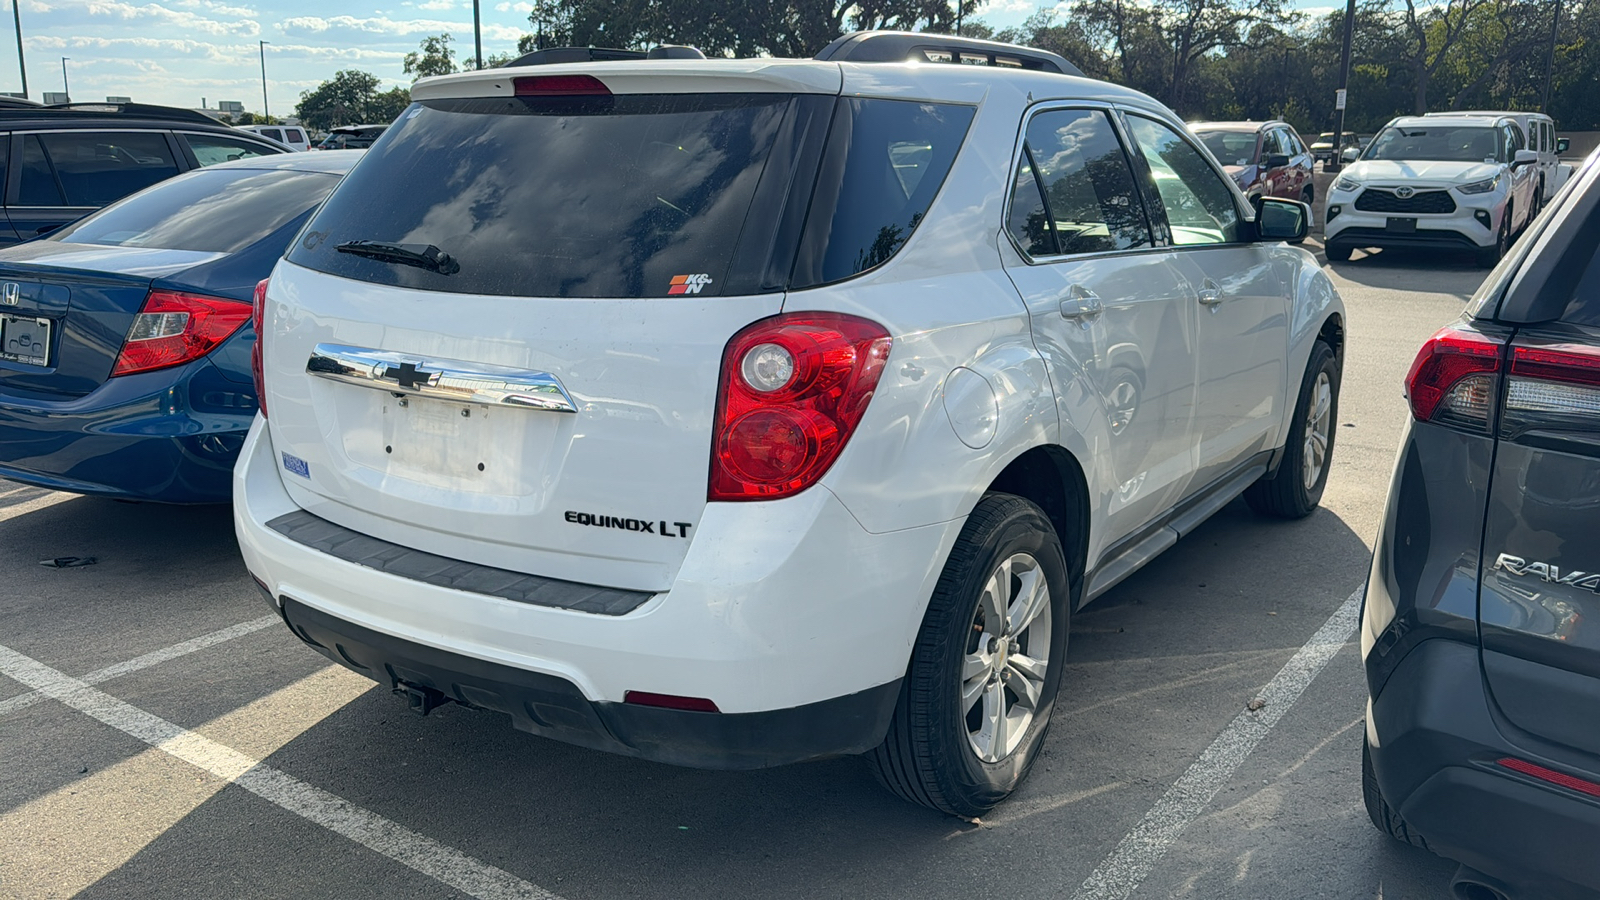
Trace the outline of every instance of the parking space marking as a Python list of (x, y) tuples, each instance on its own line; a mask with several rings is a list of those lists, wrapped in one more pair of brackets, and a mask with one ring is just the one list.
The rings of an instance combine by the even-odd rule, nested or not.
[(149, 713), (0, 644), (0, 673), (222, 780), (245, 789), (274, 804), (479, 900), (562, 900), (557, 895), (289, 775), (235, 749)]
[(1358, 622), (1362, 589), (1357, 588), (1258, 694), (1267, 704), (1257, 712), (1241, 711), (1099, 865), (1072, 896), (1073, 900), (1123, 900), (1132, 894), (1189, 824), (1200, 815), (1268, 733), (1294, 705), (1304, 691), (1352, 636)]
[[(89, 685), (98, 684), (250, 634), (282, 621), (277, 615), (269, 615), (219, 630), (89, 673), (78, 680)], [(25, 708), (47, 698), (37, 690), (0, 701), (0, 716)]]

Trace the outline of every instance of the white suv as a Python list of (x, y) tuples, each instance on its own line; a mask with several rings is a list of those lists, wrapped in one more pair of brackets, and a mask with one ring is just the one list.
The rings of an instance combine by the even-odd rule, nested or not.
[(1539, 208), (1538, 152), (1526, 149), (1521, 127), (1504, 115), (1406, 116), (1389, 121), (1353, 164), (1346, 166), (1328, 193), (1323, 236), (1328, 259), (1345, 262), (1356, 248), (1397, 246), (1471, 250), (1486, 267), (1496, 264)]
[(419, 81), (411, 105), (328, 200), (257, 294), (261, 410), (235, 473), (235, 520), (247, 567), (296, 634), (332, 659), (395, 689), (421, 713), (446, 700), (508, 714), (517, 728), (586, 746), (682, 765), (739, 769), (862, 752), (901, 796), (953, 813), (977, 816), (1003, 799), (1027, 772), (1050, 719), (1073, 613), (1241, 494), (1270, 515), (1304, 517), (1319, 503), (1334, 438), (1345, 313), (1311, 255), (1283, 241), (1303, 239), (1309, 210), (1295, 201), (1265, 200), (1260, 216), (1172, 113), (1145, 95), (1081, 77), (1061, 58), (1015, 46), (874, 32), (842, 39), (815, 60), (638, 60), (499, 69)]

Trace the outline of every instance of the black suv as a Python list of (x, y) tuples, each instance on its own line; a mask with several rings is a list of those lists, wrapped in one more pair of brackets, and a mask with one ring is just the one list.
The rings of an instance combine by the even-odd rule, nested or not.
[(137, 104), (82, 104), (65, 106), (0, 108), (0, 184), (3, 188), (4, 217), (0, 217), (0, 246), (12, 244), (52, 230), (138, 190), (188, 170), (229, 160), (287, 152), (286, 148), (246, 132), (224, 126), (196, 111)]
[(1454, 894), (1465, 898), (1594, 896), (1600, 887), (1600, 577), (1600, 154), (1591, 157), (1515, 251), (1492, 272), (1459, 321), (1431, 337), (1408, 374), (1406, 391), (1413, 415), (1402, 442), (1367, 591), (1361, 638), (1370, 699), (1364, 760), (1364, 798), (1375, 825), (1393, 836), (1462, 863)]

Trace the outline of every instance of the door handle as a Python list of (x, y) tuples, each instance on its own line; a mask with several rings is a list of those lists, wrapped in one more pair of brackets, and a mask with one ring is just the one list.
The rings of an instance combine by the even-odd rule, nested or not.
[(1207, 278), (1197, 292), (1197, 298), (1201, 304), (1210, 308), (1214, 311), (1217, 306), (1222, 303), (1225, 298), (1219, 285), (1211, 279)]
[(1089, 320), (1100, 315), (1103, 310), (1103, 303), (1098, 295), (1080, 285), (1071, 285), (1059, 302), (1059, 313), (1065, 319), (1078, 321), (1086, 327)]

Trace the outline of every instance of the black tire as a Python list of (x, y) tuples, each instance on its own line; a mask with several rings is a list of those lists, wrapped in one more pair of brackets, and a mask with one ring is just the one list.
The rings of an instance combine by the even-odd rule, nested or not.
[(1512, 243), (1512, 222), (1514, 218), (1514, 206), (1508, 203), (1497, 234), (1495, 244), (1486, 248), (1480, 248), (1476, 254), (1478, 264), (1486, 268), (1491, 268), (1498, 264), (1508, 251)]
[(1364, 734), (1362, 739), (1362, 785), (1363, 801), (1371, 821), (1377, 829), (1397, 840), (1420, 849), (1431, 850), (1424, 839), (1409, 828), (1398, 812), (1391, 808), (1383, 797), (1374, 772), (1369, 745)]
[(1314, 205), (1314, 187), (1308, 186), (1301, 191), (1300, 200), (1308, 206)]
[(1350, 260), (1353, 252), (1353, 247), (1346, 245), (1333, 243), (1325, 244), (1325, 254), (1327, 259), (1331, 262), (1346, 262)]
[[(1270, 477), (1264, 477), (1245, 490), (1244, 496), (1249, 506), (1259, 514), (1288, 519), (1304, 518), (1317, 508), (1326, 485), (1335, 444), (1340, 378), (1340, 367), (1336, 355), (1328, 344), (1319, 339), (1314, 343), (1295, 407), (1291, 427), (1277, 472)], [(1325, 448), (1320, 469), (1311, 485), (1306, 485), (1304, 468), (1306, 448), (1306, 432), (1314, 387), (1324, 372), (1328, 377), (1330, 392)]]
[[(937, 584), (914, 646), (897, 707), (884, 742), (867, 756), (873, 772), (885, 787), (906, 800), (957, 816), (978, 817), (987, 813), (1014, 791), (1029, 772), (1047, 731), (1065, 660), (1070, 613), (1079, 592), (1079, 576), (1069, 570), (1052, 523), (1036, 505), (1016, 495), (992, 493), (983, 498), (966, 521)], [(1050, 592), (1049, 660), (1032, 718), (1014, 749), (991, 763), (980, 758), (969, 737), (968, 717), (961, 705), (961, 667), (974, 639), (982, 590), (999, 564), (1019, 553), (1032, 555)], [(1035, 648), (1019, 643), (1024, 652), (1036, 653)], [(1032, 637), (1025, 629), (1017, 638)]]

